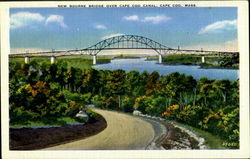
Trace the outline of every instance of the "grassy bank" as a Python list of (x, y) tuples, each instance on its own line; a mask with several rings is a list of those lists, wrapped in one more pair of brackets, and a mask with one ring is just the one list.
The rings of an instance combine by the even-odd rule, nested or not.
[[(205, 59), (206, 63), (202, 63), (202, 58), (201, 56), (191, 55), (182, 55), (172, 54), (174, 55), (163, 56), (163, 64), (174, 65), (178, 64), (185, 65), (198, 65), (202, 68), (218, 68), (233, 69), (237, 69), (239, 68), (239, 64), (237, 61), (237, 57), (228, 57), (210, 56), (206, 56)], [(151, 57), (147, 57), (147, 60), (158, 60), (158, 56), (149, 56)]]
[[(174, 55), (163, 56), (163, 63), (168, 64), (182, 64), (186, 65), (193, 64), (200, 64), (201, 62), (201, 58), (200, 56), (188, 55), (178, 55), (174, 54)], [(147, 57), (147, 60), (158, 60), (158, 56), (149, 56), (151, 57)]]
[[(67, 64), (68, 68), (73, 67), (75, 68), (86, 69), (92, 68), (93, 64), (93, 60), (92, 57), (88, 57), (78, 56), (71, 57), (67, 56), (68, 57), (57, 57), (57, 61), (63, 61), (67, 62)], [(32, 57), (30, 60), (30, 62), (35, 61), (38, 63), (50, 63), (50, 57)], [(97, 56), (97, 63), (100, 64), (109, 63), (111, 61), (111, 57), (99, 56)], [(24, 57), (20, 58), (19, 57), (17, 58), (9, 58), (9, 62), (24, 63)]]
[(223, 145), (223, 140), (219, 137), (208, 132), (194, 127), (184, 124), (179, 124), (182, 125), (183, 125), (191, 130), (195, 132), (199, 135), (201, 136), (205, 139), (205, 143), (209, 148), (213, 149), (226, 148)]
[(147, 57), (147, 60), (150, 60), (148, 61), (153, 60), (158, 60), (158, 56), (151, 56)]
[(202, 68), (206, 68), (207, 69), (212, 68), (213, 70), (213, 68), (228, 69), (239, 69), (239, 64), (235, 64), (230, 66), (220, 66), (222, 65), (207, 62), (205, 63), (201, 63), (200, 66)]
[[(32, 57), (31, 59), (30, 57), (30, 62), (35, 61), (39, 63), (44, 62), (50, 63), (50, 57)], [(24, 57), (15, 57), (13, 58), (9, 58), (9, 62), (24, 63)]]
[(10, 128), (26, 127), (43, 126), (63, 126), (67, 124), (77, 123), (81, 123), (79, 122), (73, 118), (67, 117), (62, 117), (57, 119), (52, 121), (53, 120), (46, 120), (48, 119), (32, 121), (29, 120), (25, 122), (19, 123), (14, 124), (10, 125)]
[(188, 55), (170, 55), (168, 56), (164, 56), (163, 58), (163, 62), (167, 64), (182, 64), (186, 65), (193, 64), (200, 64), (201, 62), (201, 58), (200, 56)]
[(112, 58), (116, 59), (117, 57), (117, 59), (122, 58), (140, 58), (140, 55), (132, 54), (119, 54), (121, 55), (117, 55)]

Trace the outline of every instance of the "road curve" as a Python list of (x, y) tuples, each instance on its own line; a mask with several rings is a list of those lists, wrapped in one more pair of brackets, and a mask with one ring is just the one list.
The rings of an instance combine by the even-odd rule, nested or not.
[(122, 113), (103, 110), (96, 109), (96, 111), (102, 115), (106, 119), (107, 123), (107, 128), (98, 134), (87, 138), (60, 145), (48, 148), (48, 149), (53, 150), (134, 150), (145, 149), (148, 144), (152, 141), (155, 135), (154, 130), (151, 124), (139, 118), (135, 117)]

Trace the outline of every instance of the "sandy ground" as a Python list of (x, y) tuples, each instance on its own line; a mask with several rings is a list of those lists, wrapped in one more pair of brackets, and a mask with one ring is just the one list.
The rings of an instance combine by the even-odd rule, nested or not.
[(53, 150), (57, 150), (59, 149), (64, 150), (68, 149), (69, 150), (75, 150), (79, 149), (83, 150), (118, 150), (116, 149), (125, 150), (132, 150), (145, 149), (148, 144), (152, 141), (155, 135), (154, 133), (154, 129), (151, 124), (141, 119), (131, 116), (122, 113), (102, 110), (95, 110), (104, 116), (107, 122), (107, 128), (98, 134), (85, 139), (80, 140), (48, 148), (48, 149)]

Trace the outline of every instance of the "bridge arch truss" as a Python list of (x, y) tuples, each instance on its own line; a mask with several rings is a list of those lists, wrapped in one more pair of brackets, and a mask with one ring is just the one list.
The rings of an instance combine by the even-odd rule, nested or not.
[(80, 50), (88, 54), (93, 56), (98, 54), (99, 52), (103, 50), (120, 49), (151, 49), (155, 51), (160, 55), (163, 55), (167, 53), (167, 51), (171, 50), (175, 50), (174, 49), (167, 47), (153, 40), (142, 36), (134, 35), (120, 35), (122, 36), (117, 36), (106, 39), (99, 42), (85, 49)]

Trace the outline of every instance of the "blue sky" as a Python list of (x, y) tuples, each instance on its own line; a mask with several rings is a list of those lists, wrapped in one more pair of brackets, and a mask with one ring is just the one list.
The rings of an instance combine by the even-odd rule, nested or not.
[(163, 44), (169, 47), (176, 48), (179, 44), (181, 48), (196, 49), (202, 47), (206, 49), (213, 49), (217, 50), (222, 49), (228, 50), (237, 49), (237, 8), (227, 7), (220, 8), (216, 7), (204, 8), (195, 8), (14, 8), (10, 9), (10, 41), (11, 49), (34, 49), (49, 50), (54, 49), (58, 50), (67, 49), (84, 48), (94, 44), (107, 37), (125, 34), (131, 34), (145, 36)]

